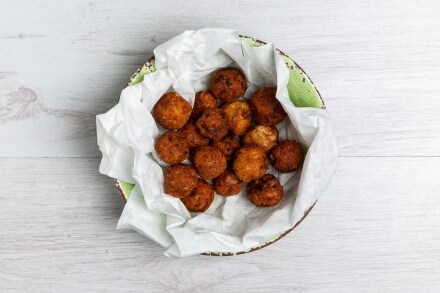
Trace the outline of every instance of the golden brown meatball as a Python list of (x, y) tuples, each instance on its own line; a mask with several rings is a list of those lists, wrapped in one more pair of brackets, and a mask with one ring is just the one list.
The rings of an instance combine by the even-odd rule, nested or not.
[(217, 101), (213, 95), (210, 92), (206, 91), (203, 91), (196, 93), (195, 98), (193, 109), (192, 116), (195, 119), (199, 118), (202, 113), (207, 109), (212, 108), (216, 108), (217, 106)]
[(177, 93), (173, 92), (169, 92), (164, 94), (158, 101), (153, 108), (152, 115), (156, 121), (165, 128), (174, 130), (179, 129), (185, 125), (191, 115), (192, 109), (191, 105)]
[(274, 206), (280, 202), (283, 196), (283, 189), (278, 179), (274, 176), (270, 174), (266, 174), (259, 179), (252, 181), (247, 185), (246, 191), (248, 199), (255, 205), (259, 207), (269, 207)]
[(255, 116), (256, 120), (261, 124), (266, 125), (275, 125), (283, 121), (287, 114), (286, 113), (279, 102), (276, 97), (276, 88), (272, 87), (270, 88), (260, 88), (253, 94), (251, 99), (250, 104), (252, 111)]
[(176, 164), (181, 162), (188, 158), (189, 153), (189, 149), (186, 140), (177, 132), (172, 130), (168, 130), (160, 136), (155, 142), (155, 148), (157, 153), (161, 160), (169, 164)]
[(228, 161), (229, 160), (230, 160), (235, 152), (240, 146), (240, 142), (233, 136), (228, 136), (220, 140), (214, 141), (213, 146), (221, 151)]
[(209, 183), (202, 179), (198, 179), (196, 186), (188, 197), (181, 198), (182, 203), (184, 204), (189, 211), (196, 212), (203, 212), (207, 210), (211, 204), (214, 198), (214, 193), (213, 189)]
[(285, 140), (274, 147), (269, 156), (272, 164), (278, 171), (284, 173), (293, 172), (299, 169), (302, 165), (304, 158), (304, 152), (301, 146), (298, 142), (291, 140)]
[(235, 68), (224, 68), (215, 72), (212, 77), (210, 83), (211, 92), (219, 99), (225, 102), (230, 102), (234, 101), (243, 96), (246, 91), (247, 87), (246, 79), (243, 73), (239, 70)]
[(222, 108), (226, 116), (229, 126), (230, 131), (235, 135), (240, 136), (244, 134), (249, 127), (252, 121), (252, 113), (250, 107), (247, 102), (239, 101), (233, 101), (235, 102), (228, 103), (222, 106)]
[(227, 169), (224, 173), (214, 179), (213, 183), (214, 189), (217, 193), (218, 194), (224, 196), (229, 196), (238, 194), (241, 190), (243, 186), (244, 183), (239, 179), (237, 177), (233, 171), (231, 169)]
[(194, 122), (190, 120), (187, 124), (177, 131), (181, 136), (187, 143), (187, 144), (190, 149), (195, 147), (204, 146), (209, 144), (209, 139), (202, 136), (199, 132)]
[(247, 131), (242, 141), (243, 144), (249, 146), (259, 146), (263, 148), (265, 152), (269, 152), (278, 142), (279, 137), (279, 133), (276, 127), (268, 125), (258, 125)]
[(235, 155), (233, 163), (233, 169), (237, 177), (244, 182), (248, 182), (252, 180), (258, 179), (265, 174), (268, 167), (268, 162), (266, 154), (262, 148), (253, 146), (249, 146), (247, 147), (243, 147), (238, 150)]
[(193, 156), (193, 162), (196, 169), (198, 173), (203, 179), (208, 180), (212, 179), (222, 174), (225, 170), (227, 166), (226, 158), (224, 156), (218, 149), (211, 146), (203, 146), (196, 149)]
[(211, 139), (218, 140), (222, 138), (228, 134), (229, 126), (224, 113), (221, 109), (216, 108), (214, 109), (209, 109), (205, 110), (199, 119), (197, 120), (196, 125), (199, 131), (203, 136)]
[(169, 167), (164, 176), (164, 192), (174, 197), (181, 198), (189, 196), (193, 190), (196, 186), (197, 182), (197, 175), (196, 170), (192, 167), (188, 165), (182, 164), (178, 164)]

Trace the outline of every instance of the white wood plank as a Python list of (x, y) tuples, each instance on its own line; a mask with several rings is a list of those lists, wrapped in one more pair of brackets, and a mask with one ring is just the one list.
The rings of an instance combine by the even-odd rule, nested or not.
[(96, 146), (94, 116), (111, 108), (131, 73), (148, 58), (154, 47), (184, 30), (211, 26), (237, 28), (239, 32), (272, 42), (299, 62), (310, 75), (321, 92), (333, 117), (342, 156), (440, 156), (440, 100), (438, 96), (440, 89), (440, 48), (437, 43), (440, 38), (440, 2), (436, 1), (380, 1), (350, 1), (346, 0), (293, 2), (285, 0), (275, 2), (215, 0), (207, 2), (193, 1), (141, 1), (131, 5), (124, 1), (29, 1), (0, 1), (0, 134), (9, 138), (0, 144), (0, 157), (43, 156), (95, 157), (100, 155)]
[(0, 292), (109, 292), (133, 291), (162, 292), (383, 292), (438, 292), (440, 288), (440, 217), (438, 210), (440, 203), (440, 158), (341, 158), (337, 174), (328, 190), (305, 221), (293, 232), (280, 241), (262, 250), (245, 255), (233, 257), (213, 257), (201, 256), (176, 260), (162, 256), (163, 248), (133, 232), (116, 231), (115, 226), (123, 205), (109, 179), (97, 173), (99, 159), (38, 159), (2, 158), (0, 162), (0, 265)]

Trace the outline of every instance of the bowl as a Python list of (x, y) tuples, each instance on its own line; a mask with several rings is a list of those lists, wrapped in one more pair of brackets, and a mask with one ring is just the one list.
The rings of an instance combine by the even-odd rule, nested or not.
[[(324, 102), (319, 92), (316, 88), (311, 80), (302, 68), (290, 57), (281, 51), (277, 49), (289, 70), (289, 79), (287, 87), (290, 99), (296, 107), (306, 107), (325, 108)], [(247, 250), (233, 253), (229, 252), (206, 252), (202, 255), (217, 256), (225, 256), (238, 255), (251, 252), (267, 246), (277, 241), (286, 235), (299, 225), (312, 209), (316, 203), (316, 202), (308, 208), (301, 219), (291, 228), (279, 235), (270, 239), (264, 241), (258, 245)], [(127, 86), (136, 84), (142, 81), (144, 76), (155, 71), (155, 59), (153, 55), (147, 62), (137, 69), (128, 82)], [(127, 201), (134, 185), (117, 179), (115, 179), (115, 185), (123, 201)], [(240, 35), (240, 38), (253, 47), (258, 47), (267, 43), (251, 37)]]

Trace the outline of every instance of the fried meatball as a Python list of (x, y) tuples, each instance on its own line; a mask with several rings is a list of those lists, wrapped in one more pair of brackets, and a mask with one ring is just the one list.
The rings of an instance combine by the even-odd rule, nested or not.
[(196, 119), (207, 109), (212, 108), (216, 108), (217, 106), (217, 101), (215, 98), (210, 92), (206, 91), (200, 91), (202, 92), (198, 92), (195, 96), (195, 99), (193, 107), (192, 118)]
[(209, 109), (205, 110), (199, 119), (197, 120), (196, 125), (198, 129), (203, 136), (211, 139), (218, 140), (222, 138), (227, 135), (229, 129), (229, 125), (227, 121), (224, 112), (220, 109), (216, 108), (214, 109)]
[(280, 202), (283, 196), (283, 189), (278, 179), (274, 176), (270, 174), (266, 174), (259, 179), (252, 181), (247, 185), (246, 191), (248, 199), (255, 205), (259, 207), (269, 207), (274, 206)]
[(233, 101), (235, 102), (228, 103), (222, 106), (224, 112), (229, 125), (229, 130), (235, 135), (240, 136), (244, 134), (249, 127), (252, 121), (252, 113), (250, 107), (247, 102), (241, 101)]
[(203, 146), (195, 149), (193, 157), (193, 163), (198, 173), (203, 179), (208, 180), (212, 179), (222, 174), (225, 170), (227, 166), (226, 158), (224, 156), (217, 148), (210, 146)]
[(174, 197), (181, 198), (189, 196), (193, 190), (196, 186), (197, 182), (197, 174), (195, 169), (191, 166), (183, 164), (179, 164), (170, 166), (164, 175), (164, 192)]
[(302, 165), (304, 158), (304, 152), (300, 144), (293, 140), (285, 140), (273, 148), (269, 156), (271, 162), (274, 167), (280, 172), (284, 173), (293, 172), (299, 169)]
[(196, 212), (203, 212), (207, 210), (213, 201), (214, 197), (214, 193), (213, 189), (209, 183), (202, 179), (198, 179), (196, 186), (193, 190), (190, 195), (181, 199), (182, 203), (184, 204), (189, 211)]
[(191, 115), (192, 109), (191, 105), (177, 93), (173, 92), (169, 92), (164, 94), (158, 101), (153, 108), (152, 115), (157, 122), (165, 128), (170, 129), (179, 129), (185, 125)]
[(242, 143), (248, 146), (259, 146), (263, 148), (265, 152), (269, 152), (278, 142), (279, 137), (279, 133), (276, 127), (268, 125), (258, 125), (247, 131), (243, 138)]
[(187, 143), (187, 144), (190, 149), (195, 147), (204, 146), (209, 144), (209, 139), (202, 136), (199, 132), (194, 122), (190, 120), (187, 124), (177, 131), (181, 136)]
[(155, 149), (157, 153), (161, 160), (169, 164), (176, 164), (181, 162), (188, 158), (189, 152), (188, 144), (184, 138), (177, 132), (172, 130), (168, 130), (159, 137), (155, 142)]
[(256, 119), (260, 124), (267, 125), (275, 125), (283, 121), (286, 116), (287, 115), (279, 101), (276, 98), (276, 88), (273, 87), (269, 88), (261, 88), (256, 91), (252, 96), (250, 102), (251, 109)]
[(265, 174), (268, 167), (268, 162), (265, 151), (260, 147), (250, 146), (240, 148), (236, 153), (233, 162), (233, 169), (237, 177), (244, 182), (248, 182), (252, 180), (258, 179)]
[(246, 79), (243, 73), (239, 70), (235, 68), (224, 68), (215, 72), (212, 77), (210, 83), (210, 88), (215, 97), (225, 102), (230, 102), (234, 101), (243, 96), (246, 91), (247, 87)]
[(233, 136), (228, 136), (220, 140), (214, 141), (213, 146), (222, 152), (226, 159), (230, 160), (235, 152), (240, 146), (240, 142)]
[(214, 189), (217, 193), (218, 194), (224, 196), (229, 196), (238, 194), (241, 190), (243, 186), (244, 183), (239, 179), (231, 169), (227, 169), (224, 173), (214, 179), (213, 183)]

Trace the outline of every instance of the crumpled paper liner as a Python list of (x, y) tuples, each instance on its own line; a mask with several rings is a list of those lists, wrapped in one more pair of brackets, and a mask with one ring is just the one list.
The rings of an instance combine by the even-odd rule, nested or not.
[[(100, 173), (135, 184), (116, 228), (130, 228), (166, 247), (165, 255), (173, 257), (183, 257), (210, 251), (221, 252), (233, 252), (245, 251), (281, 234), (292, 227), (300, 220), (306, 210), (312, 206), (327, 187), (336, 169), (337, 147), (332, 127), (326, 110), (315, 108), (296, 108), (291, 102), (286, 88), (289, 78), (289, 70), (272, 43), (257, 47), (251, 47), (239, 38), (235, 30), (225, 29), (204, 29), (196, 31), (186, 31), (154, 49), (156, 71), (144, 76), (143, 82), (127, 87), (122, 91), (119, 103), (108, 112), (97, 116), (97, 128), (98, 144), (103, 156), (100, 167)], [(276, 207), (257, 208), (248, 201), (244, 193), (230, 197), (215, 196), (214, 202), (205, 213), (190, 213), (179, 199), (166, 195), (163, 190), (164, 163), (157, 160), (154, 149), (154, 140), (164, 131), (154, 120), (150, 112), (159, 98), (167, 91), (176, 91), (192, 104), (197, 91), (208, 89), (210, 76), (216, 69), (229, 66), (238, 67), (244, 72), (248, 81), (248, 89), (244, 98), (248, 99), (257, 88), (265, 86), (277, 86), (277, 98), (289, 116), (278, 126), (281, 140), (288, 138), (298, 140), (307, 151), (303, 168), (293, 173), (281, 174), (271, 167), (268, 172), (278, 177), (284, 189), (284, 198)]]

